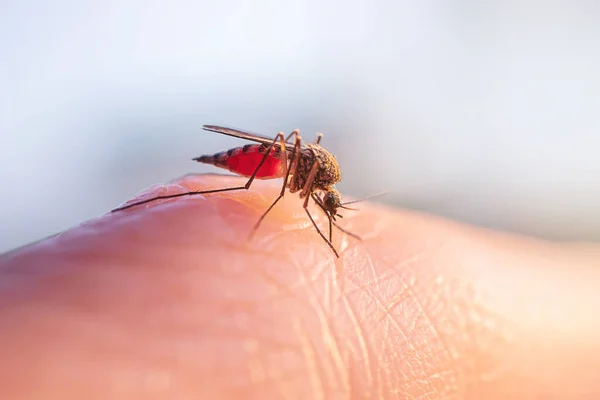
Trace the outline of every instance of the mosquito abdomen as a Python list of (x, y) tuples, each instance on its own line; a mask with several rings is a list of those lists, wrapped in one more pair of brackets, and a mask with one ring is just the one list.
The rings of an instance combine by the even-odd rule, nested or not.
[[(213, 155), (205, 155), (192, 159), (202, 163), (209, 164), (226, 169), (236, 174), (249, 177), (253, 174), (264, 157), (266, 150), (265, 146), (258, 144), (251, 144), (245, 146), (231, 149), (227, 151), (217, 153)], [(274, 155), (279, 155), (279, 151), (274, 150), (267, 158), (256, 175), (256, 179), (271, 179), (278, 178), (283, 176), (283, 167), (281, 159)]]

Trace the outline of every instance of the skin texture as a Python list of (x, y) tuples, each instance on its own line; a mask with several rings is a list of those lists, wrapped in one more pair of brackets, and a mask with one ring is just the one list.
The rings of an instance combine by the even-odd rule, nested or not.
[[(107, 214), (58, 235), (0, 256), (0, 386), (6, 399), (356, 399), (418, 399), (599, 398), (600, 392), (600, 320), (599, 315), (600, 251), (595, 244), (558, 244), (466, 226), (436, 217), (364, 203), (358, 211), (347, 211), (339, 224), (364, 238), (361, 243), (334, 230), (334, 244), (342, 257), (338, 261), (311, 226), (297, 196), (287, 194), (267, 218), (251, 242), (246, 241), (249, 230), (279, 192), (279, 182), (256, 181), (251, 190), (174, 199)], [(142, 196), (172, 193), (188, 188), (200, 190), (245, 183), (243, 178), (191, 175), (164, 187), (155, 187)], [(326, 233), (326, 220), (314, 206), (310, 209)]]

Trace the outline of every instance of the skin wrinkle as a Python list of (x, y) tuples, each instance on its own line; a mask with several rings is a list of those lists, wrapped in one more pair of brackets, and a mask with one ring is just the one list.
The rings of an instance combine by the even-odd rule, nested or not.
[(386, 306), (383, 305), (383, 301), (375, 296), (374, 297), (377, 301), (379, 306), (384, 309), (380, 316), (375, 319), (374, 324), (378, 325), (383, 322), (389, 323), (393, 324), (398, 334), (402, 337), (405, 342), (409, 343), (408, 338), (405, 334), (403, 330), (397, 320), (393, 317), (392, 312), (396, 307), (408, 300), (404, 297), (411, 292), (407, 288), (406, 287), (402, 291), (392, 298), (391, 302)]
[[(422, 316), (424, 317), (428, 325), (429, 325), (442, 346), (444, 354), (448, 356), (448, 358), (453, 359), (454, 357), (453, 355), (454, 351), (450, 345), (446, 341), (439, 329), (437, 328), (433, 318), (429, 315), (429, 311), (425, 308), (421, 300), (419, 299), (417, 294), (413, 293), (413, 298), (416, 305), (418, 306)], [(409, 287), (408, 291), (413, 291), (415, 290)]]
[[(382, 272), (382, 274), (373, 278), (373, 279), (366, 282), (361, 282), (360, 280), (350, 277), (346, 277), (348, 280), (352, 279), (353, 286), (351, 289), (344, 291), (344, 294), (348, 296), (359, 294), (368, 289), (370, 293), (378, 293), (382, 291), (382, 289), (374, 291), (370, 289), (373, 285), (377, 283), (380, 285), (387, 282), (391, 287), (394, 282), (394, 280), (398, 280), (399, 278), (395, 273)], [(390, 272), (393, 272), (393, 269), (389, 269)]]
[(388, 374), (389, 368), (384, 368), (383, 366), (380, 368), (376, 368), (375, 371), (377, 378), (378, 385), (377, 390), (377, 399), (381, 400), (385, 399), (384, 382), (384, 378), (383, 377), (384, 373)]
[(445, 394), (446, 397), (451, 393), (456, 396), (458, 388), (451, 386), (448, 380), (443, 378), (443, 372), (449, 372), (453, 374), (457, 374), (445, 360), (446, 353), (444, 349), (431, 348), (436, 344), (425, 343), (420, 346), (413, 347), (409, 353), (412, 355), (415, 362), (410, 364), (412, 373), (409, 387), (416, 387), (421, 395), (424, 393), (433, 392), (439, 395)]
[[(413, 385), (417, 383), (418, 392), (421, 394), (432, 391), (434, 387), (431, 382), (424, 386), (418, 382), (426, 381), (425, 377), (431, 376), (435, 376), (435, 371), (426, 372), (430, 369), (429, 362), (424, 359), (421, 355), (429, 353), (431, 358), (431, 350), (434, 343), (429, 340), (419, 346), (409, 345), (408, 349), (398, 349), (394, 356), (405, 360), (411, 367), (407, 369), (412, 372), (404, 377), (404, 381), (412, 381)], [(429, 320), (425, 319), (421, 324), (425, 321), (425, 325), (420, 327), (420, 331), (422, 331), (419, 335), (422, 337), (431, 337), (427, 332), (433, 330), (429, 324)], [(407, 343), (410, 343), (410, 338), (414, 342), (412, 338), (419, 330), (412, 328), (410, 337), (403, 336), (403, 340)], [(424, 313), (420, 310), (412, 319), (416, 322)], [(411, 287), (407, 287), (405, 291), (407, 294), (411, 292)], [(393, 321), (396, 319), (390, 314)], [(408, 361), (412, 359), (415, 363)], [(400, 333), (405, 330), (399, 330)]]
[(344, 353), (345, 358), (344, 361), (348, 366), (347, 371), (349, 386), (348, 390), (344, 397), (348, 399), (352, 399), (359, 398), (360, 389), (358, 386), (356, 377), (356, 368), (352, 365), (350, 357), (351, 350)]
[(310, 295), (308, 299), (309, 304), (311, 304), (321, 324), (321, 331), (322, 339), (326, 346), (329, 355), (337, 372), (338, 377), (341, 381), (343, 390), (348, 391), (349, 387), (348, 377), (344, 374), (345, 368), (338, 338), (334, 331), (330, 318), (328, 318), (326, 310), (320, 301), (316, 291), (314, 282), (308, 279), (305, 273), (302, 269), (299, 269), (304, 282), (308, 283), (307, 288), (309, 289)]
[[(368, 291), (369, 296), (374, 298), (377, 299), (376, 292), (370, 291)], [(355, 335), (359, 338), (359, 339), (364, 338), (365, 334), (360, 332)], [(358, 320), (356, 319), (353, 321), (355, 326), (362, 326), (362, 324), (359, 324)], [(397, 324), (396, 327), (397, 327), (399, 332), (403, 332), (402, 331)], [(346, 302), (346, 304), (350, 304), (347, 301), (346, 297), (344, 295), (344, 299)], [(381, 300), (376, 300), (377, 303), (381, 303)], [(397, 279), (398, 275), (398, 274), (394, 275)], [(392, 319), (395, 323), (395, 319), (392, 318)], [(368, 357), (365, 357), (366, 360), (368, 360)]]
[[(397, 365), (396, 363), (400, 360), (403, 366), (408, 368), (400, 368), (390, 369), (390, 374), (394, 379), (389, 380), (388, 385), (391, 391), (397, 391), (412, 396), (408, 390), (409, 384), (407, 384), (413, 380), (413, 369), (411, 366), (411, 360), (415, 359), (418, 355), (418, 352), (414, 349), (414, 345), (407, 342), (402, 346), (395, 348), (388, 344), (385, 350), (385, 354), (388, 356), (386, 360), (388, 365)], [(417, 330), (411, 327), (408, 339), (412, 338), (417, 334)]]
[(310, 338), (308, 331), (299, 319), (295, 319), (293, 323), (297, 334), (300, 339), (301, 345), (310, 379), (313, 389), (313, 396), (310, 398), (319, 399), (325, 399), (326, 393), (325, 387), (327, 386), (325, 374), (322, 366), (317, 355), (318, 353), (316, 347)]
[(306, 268), (306, 265), (302, 264), (306, 261), (305, 260), (299, 261), (295, 257), (291, 259), (291, 262), (294, 266), (299, 275), (302, 275), (302, 282), (304, 283), (308, 281), (314, 283), (316, 283), (326, 279), (324, 278), (331, 270), (331, 264), (333, 264), (332, 260), (316, 258), (312, 248), (309, 251), (311, 258), (307, 260), (306, 264), (313, 265), (312, 271), (313, 270), (315, 271), (311, 273), (310, 279), (308, 279)]
[[(334, 364), (330, 362), (330, 357), (319, 357), (320, 363), (318, 363), (319, 369), (320, 389), (324, 396), (332, 389), (336, 387), (335, 382)], [(292, 265), (294, 265), (300, 279), (300, 284), (308, 293), (306, 299), (314, 299), (315, 290), (314, 287), (320, 280), (315, 278), (323, 277), (327, 271), (325, 267), (319, 269), (316, 276), (312, 275), (312, 279), (309, 279), (303, 266), (296, 259), (292, 259)], [(317, 354), (318, 352), (315, 345), (304, 324), (299, 325), (306, 334), (306, 343), (310, 345), (310, 354), (314, 353)], [(306, 364), (313, 364), (309, 359)], [(318, 299), (308, 302), (311, 304)], [(326, 345), (323, 350), (327, 350)], [(322, 331), (321, 333), (321, 338), (323, 338)], [(324, 288), (328, 288), (326, 284)]]
[[(371, 292), (377, 293), (381, 292), (381, 283), (382, 281), (377, 273), (373, 260), (370, 254), (371, 253), (366, 252), (366, 257), (363, 258), (366, 262), (368, 268), (372, 274), (372, 280), (373, 284), (371, 285), (365, 285), (365, 289), (369, 290)], [(375, 290), (370, 290), (372, 285), (373, 286)]]
[[(396, 333), (400, 335), (407, 344), (408, 340), (404, 333), (404, 330), (400, 328), (400, 326), (395, 318), (391, 317), (391, 313), (384, 314), (389, 318), (386, 318), (386, 328), (383, 329), (383, 334), (382, 343), (388, 343), (387, 338), (389, 334), (389, 322), (393, 325), (396, 330)], [(366, 326), (377, 327), (382, 321), (384, 317), (380, 318), (372, 323), (368, 321), (372, 318), (367, 315), (363, 321), (357, 321), (353, 322), (357, 325), (362, 326), (368, 325)], [(377, 292), (370, 291), (368, 294), (371, 300), (375, 302), (378, 308), (383, 308), (383, 301), (379, 296)], [(397, 354), (397, 349), (390, 349), (385, 353), (391, 356)], [(344, 297), (345, 301), (349, 304), (346, 297)], [(395, 356), (391, 358), (395, 358)]]
[[(400, 335), (404, 343), (410, 343), (410, 337), (406, 337), (405, 330), (400, 325), (392, 313), (393, 310), (400, 306), (405, 305), (410, 298), (410, 295), (414, 293), (414, 282), (409, 281), (401, 291), (393, 296), (387, 306), (383, 305), (384, 301), (379, 299), (379, 296), (375, 293), (370, 293), (372, 299), (374, 299), (378, 305), (378, 307), (384, 311), (379, 316), (375, 316), (375, 322), (374, 326), (379, 325), (383, 320), (385, 318), (387, 322), (392, 324), (396, 330), (396, 334)], [(390, 354), (394, 354), (394, 357), (404, 358), (410, 354), (403, 350), (398, 349), (389, 353)], [(402, 379), (407, 380), (413, 379), (407, 375)], [(411, 336), (416, 332), (413, 326), (411, 330)], [(400, 275), (397, 273), (393, 275), (397, 280)], [(417, 370), (415, 368), (411, 368), (412, 372)], [(382, 342), (386, 343), (387, 339)], [(416, 322), (416, 318), (412, 320)], [(410, 352), (413, 354), (416, 352)]]
[[(372, 363), (373, 356), (372, 354), (373, 350), (370, 346), (364, 329), (362, 324), (359, 320), (356, 312), (346, 296), (342, 296), (345, 308), (354, 326), (354, 334), (359, 343), (360, 350), (364, 364), (364, 369), (366, 373), (366, 387), (373, 387), (373, 361)], [(380, 382), (378, 382), (378, 387), (379, 386)]]

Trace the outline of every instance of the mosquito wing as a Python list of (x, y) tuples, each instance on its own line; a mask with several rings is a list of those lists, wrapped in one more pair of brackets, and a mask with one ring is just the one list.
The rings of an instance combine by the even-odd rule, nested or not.
[[(205, 130), (214, 132), (235, 137), (260, 143), (269, 145), (274, 141), (274, 137), (269, 138), (269, 137), (245, 131), (229, 128), (219, 126), (209, 125), (204, 125), (203, 128)], [(293, 143), (285, 143), (287, 151), (293, 151)]]

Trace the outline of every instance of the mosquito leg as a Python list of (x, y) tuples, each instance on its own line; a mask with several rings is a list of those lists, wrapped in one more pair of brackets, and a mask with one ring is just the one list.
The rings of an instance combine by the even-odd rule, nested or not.
[(331, 216), (328, 216), (328, 220), (329, 226), (328, 225), (329, 233), (329, 242), (332, 243), (332, 228), (333, 220)]
[(284, 196), (289, 176), (294, 174), (297, 168), (298, 163), (298, 159), (300, 156), (301, 137), (297, 133), (296, 129), (292, 134), (296, 134), (295, 139), (294, 148), (291, 155), (289, 169), (287, 166), (287, 152), (285, 146), (285, 142), (281, 141), (282, 151), (283, 165), (285, 166), (286, 170), (280, 194), (278, 196), (275, 200), (269, 207), (261, 216), (253, 228), (250, 234), (248, 239), (251, 239), (266, 216), (282, 197)]
[(303, 207), (306, 209), (310, 196), (308, 195), (312, 193), (311, 188), (312, 190), (313, 183), (320, 166), (319, 162), (316, 158), (310, 170), (308, 175), (303, 189), (299, 194), (300, 198), (305, 198)]
[[(300, 131), (299, 129), (295, 129), (292, 133), (289, 134), (285, 140), (285, 143), (288, 143), (292, 137), (296, 138), (299, 137)], [(294, 144), (296, 140), (297, 139), (294, 139)]]
[(321, 200), (315, 193), (311, 193), (311, 197), (312, 197), (314, 201), (318, 206), (324, 213), (328, 219), (329, 223), (329, 241), (332, 242), (332, 228), (333, 218), (326, 210)]
[(317, 144), (319, 144), (323, 136), (323, 133), (317, 133), (317, 137), (314, 143)]
[(341, 227), (335, 222), (332, 221), (332, 224), (338, 229), (342, 232), (360, 241), (364, 240), (359, 236)]
[(333, 252), (338, 259), (339, 255), (333, 245), (323, 234), (316, 223), (308, 210), (308, 208), (304, 208), (313, 225), (321, 237), (327, 244)]
[(312, 196), (308, 193), (312, 194), (311, 190), (314, 182), (315, 178), (320, 166), (319, 162), (316, 158), (308, 175), (303, 189), (300, 194), (301, 199), (303, 197), (303, 193), (306, 193), (304, 202), (303, 207), (305, 210), (317, 232), (321, 237), (327, 244), (339, 259), (339, 256), (333, 245), (330, 240), (325, 237), (316, 223), (308, 210), (308, 201)]
[(283, 140), (283, 133), (280, 132), (275, 138), (268, 148), (260, 162), (250, 178), (249, 179), (244, 186), (241, 186), (200, 191), (191, 191), (169, 195), (155, 197), (126, 205), (112, 210), (111, 212), (119, 211), (158, 200), (164, 199), (168, 199), (186, 196), (215, 193), (238, 190), (245, 190), (249, 189), (258, 172), (270, 155), (275, 145), (278, 140)]

